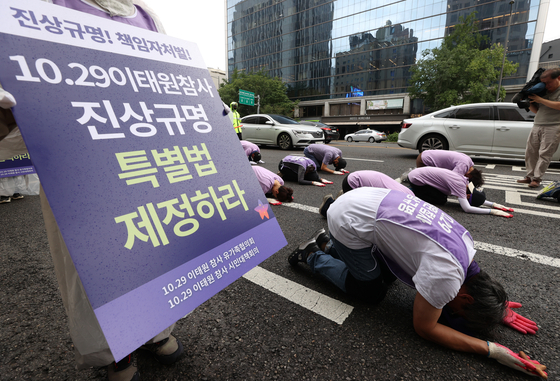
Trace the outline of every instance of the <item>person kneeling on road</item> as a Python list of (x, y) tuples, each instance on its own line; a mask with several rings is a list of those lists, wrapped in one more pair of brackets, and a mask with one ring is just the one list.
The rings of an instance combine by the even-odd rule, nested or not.
[(453, 151), (437, 150), (428, 150), (420, 153), (416, 160), (416, 167), (418, 168), (428, 166), (448, 169), (466, 177), (469, 181), (473, 183), (476, 188), (480, 187), (485, 183), (481, 171), (475, 168), (472, 159), (467, 155), (463, 153)]
[[(514, 216), (507, 212), (513, 212), (513, 208), (508, 208), (500, 204), (487, 201), (485, 193), (469, 185), (468, 178), (453, 171), (447, 169), (434, 167), (420, 167), (412, 170), (401, 177), (404, 178), (403, 184), (409, 183), (412, 190), (417, 197), (434, 205), (441, 206), (445, 205), (448, 196), (456, 196), (462, 209), (467, 213), (480, 214), (489, 214), (509, 218)], [(482, 208), (479, 206), (488, 206), (489, 208)]]
[[(371, 187), (397, 190), (407, 194), (414, 195), (413, 191), (390, 177), (380, 172), (369, 170), (364, 170), (360, 171), (357, 171), (347, 175), (344, 179), (342, 185), (342, 189), (337, 196), (343, 195), (342, 194), (354, 189), (364, 187)], [(322, 216), (326, 218), (329, 207), (335, 200), (331, 194), (324, 196), (322, 203), (319, 208), (319, 211)]]
[(305, 157), (288, 155), (279, 162), (278, 168), (279, 170), (278, 175), (288, 181), (296, 181), (301, 185), (313, 185), (323, 187), (327, 184), (332, 184), (333, 182), (319, 177), (318, 172), (317, 174), (315, 163), (310, 159)]
[[(538, 329), (537, 324), (511, 310), (522, 306), (518, 303), (508, 302), (506, 293), (501, 285), (480, 269), (474, 258), (475, 252), (473, 239), (466, 229), (441, 210), (410, 195), (397, 191), (386, 189), (363, 187), (339, 197), (329, 210), (328, 217), (329, 237), (323, 229), (316, 232), (311, 239), (302, 243), (288, 258), (290, 265), (295, 266), (300, 262), (308, 264), (313, 272), (323, 276), (347, 294), (372, 303), (379, 303), (384, 299), (389, 284), (397, 278), (417, 291), (413, 308), (413, 323), (415, 331), (423, 338), (451, 349), (484, 355), (494, 359), (505, 365), (532, 375), (547, 375), (542, 371), (546, 368), (536, 361), (523, 358), (502, 345), (473, 337), (473, 333), (488, 333), (500, 323), (524, 333), (535, 334)], [(447, 321), (447, 325), (440, 324), (440, 317)], [(425, 208), (429, 213), (420, 211)]]
[(262, 189), (270, 204), (275, 205), (281, 205), (282, 202), (289, 202), (293, 201), (293, 191), (291, 188), (284, 186), (284, 182), (282, 178), (265, 168), (258, 166), (251, 167), (252, 168)]
[(244, 150), (246, 155), (250, 161), (251, 165), (256, 165), (257, 163), (264, 164), (265, 162), (261, 160), (261, 155), (259, 147), (255, 144), (248, 141), (243, 140), (239, 140)]
[[(347, 166), (346, 160), (342, 158), (342, 153), (340, 149), (323, 144), (312, 144), (304, 149), (304, 156), (312, 160), (315, 164), (317, 171), (322, 171), (334, 174), (341, 175), (349, 172), (343, 169)], [(335, 166), (335, 171), (332, 170), (327, 166), (331, 164)]]

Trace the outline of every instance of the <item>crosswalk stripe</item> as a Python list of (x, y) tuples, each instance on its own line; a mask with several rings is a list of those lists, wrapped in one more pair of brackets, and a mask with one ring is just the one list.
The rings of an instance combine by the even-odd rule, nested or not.
[(523, 260), (529, 260), (544, 265), (556, 267), (560, 267), (560, 259), (556, 258), (549, 257), (544, 255), (532, 253), (515, 249), (507, 248), (487, 243), (476, 241), (475, 244), (475, 249), (480, 250), (486, 251), (492, 253), (506, 256), (516, 258)]
[(242, 277), (286, 299), (322, 316), (338, 324), (342, 324), (352, 311), (354, 307), (303, 286), (297, 283), (282, 277), (262, 268), (263, 267), (256, 266)]

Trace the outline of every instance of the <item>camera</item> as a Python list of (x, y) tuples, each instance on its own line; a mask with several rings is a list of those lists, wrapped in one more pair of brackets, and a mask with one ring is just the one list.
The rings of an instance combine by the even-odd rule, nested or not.
[(542, 96), (546, 94), (545, 84), (540, 81), (541, 74), (546, 70), (543, 68), (539, 68), (534, 74), (532, 78), (525, 84), (521, 91), (515, 94), (512, 99), (512, 102), (517, 104), (519, 108), (523, 108), (529, 112), (530, 100), (527, 96), (534, 94), (540, 96)]

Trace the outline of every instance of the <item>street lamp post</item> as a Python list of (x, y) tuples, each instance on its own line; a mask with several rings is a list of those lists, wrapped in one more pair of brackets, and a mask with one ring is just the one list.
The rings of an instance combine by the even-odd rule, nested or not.
[(512, 0), (509, 2), (510, 6), (510, 12), (508, 24), (505, 41), (504, 46), (504, 50), (502, 63), (500, 73), (497, 92), (496, 98), (496, 102), (499, 102), (500, 93), (504, 67), (509, 37), (512, 15), (513, 5), (516, 1)]

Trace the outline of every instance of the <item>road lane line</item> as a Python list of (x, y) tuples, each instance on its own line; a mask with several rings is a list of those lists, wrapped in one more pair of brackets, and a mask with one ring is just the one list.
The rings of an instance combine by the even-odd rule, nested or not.
[(493, 169), (497, 166), (494, 164), (487, 164), (485, 168), (488, 169)]
[(525, 260), (529, 260), (537, 263), (559, 268), (560, 268), (560, 259), (547, 256), (514, 249), (507, 248), (491, 244), (475, 241), (474, 245), (475, 249), (480, 250), (486, 251), (492, 253)]
[(284, 203), (281, 205), (285, 206), (310, 212), (319, 214), (319, 208), (317, 207), (313, 207), (305, 205), (292, 202), (288, 203)]
[(343, 323), (353, 310), (354, 307), (317, 292), (262, 268), (257, 266), (245, 274), (244, 278), (286, 299), (328, 319), (340, 325)]

